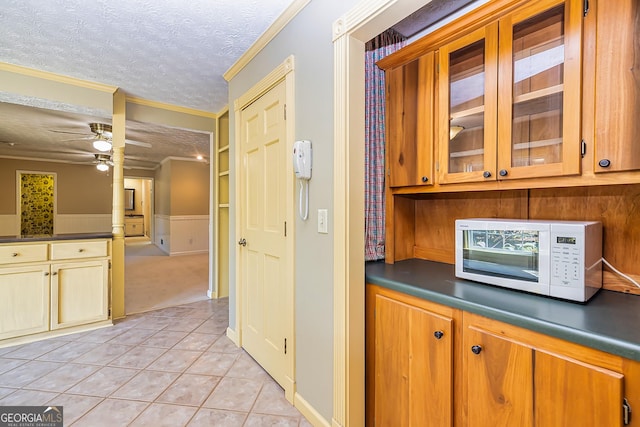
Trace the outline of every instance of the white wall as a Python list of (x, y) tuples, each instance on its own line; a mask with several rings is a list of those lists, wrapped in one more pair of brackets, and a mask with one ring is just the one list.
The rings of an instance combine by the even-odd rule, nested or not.
[[(310, 182), (309, 218), (306, 222), (297, 218), (295, 226), (296, 239), (295, 270), (296, 368), (297, 393), (327, 420), (331, 420), (333, 408), (333, 259), (332, 196), (333, 176), (333, 61), (332, 23), (356, 4), (358, 0), (324, 0), (310, 2), (265, 49), (229, 82), (229, 105), (280, 64), (290, 55), (295, 55), (295, 139), (309, 139), (313, 145), (313, 177)], [(231, 161), (230, 200), (231, 233), (230, 240), (230, 283), (235, 283), (235, 254), (236, 250), (235, 221), (237, 214), (235, 195), (236, 172)], [(329, 234), (317, 234), (317, 209), (329, 209)], [(230, 324), (235, 325), (235, 288), (230, 288)], [(234, 115), (232, 111), (231, 118), (230, 154), (233, 160), (235, 154)]]
[(155, 215), (155, 239), (154, 243), (164, 252), (170, 255), (181, 255), (203, 253), (207, 253), (209, 248), (209, 215), (178, 216)]

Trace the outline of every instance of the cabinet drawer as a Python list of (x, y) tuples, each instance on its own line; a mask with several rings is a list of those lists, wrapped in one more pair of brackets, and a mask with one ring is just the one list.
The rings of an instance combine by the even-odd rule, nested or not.
[(100, 257), (104, 257), (108, 255), (108, 250), (107, 241), (75, 241), (71, 242), (67, 242), (51, 243), (51, 260), (74, 259)]
[(29, 262), (38, 262), (47, 260), (47, 243), (42, 244), (30, 244), (12, 245), (0, 246), (0, 264), (11, 264)]

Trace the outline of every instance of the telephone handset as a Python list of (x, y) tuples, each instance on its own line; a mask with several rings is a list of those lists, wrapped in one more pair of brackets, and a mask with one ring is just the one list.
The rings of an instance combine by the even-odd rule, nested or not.
[[(308, 217), (309, 203), (309, 180), (311, 179), (312, 163), (312, 151), (311, 142), (307, 140), (300, 140), (293, 143), (293, 166), (296, 177), (299, 179), (300, 186), (299, 199), (299, 214), (302, 220), (306, 220)], [(305, 206), (303, 213), (303, 197)]]
[(311, 178), (312, 162), (312, 153), (311, 142), (307, 140), (302, 140), (298, 141), (295, 141), (293, 145), (293, 161), (294, 171), (297, 179), (308, 180)]

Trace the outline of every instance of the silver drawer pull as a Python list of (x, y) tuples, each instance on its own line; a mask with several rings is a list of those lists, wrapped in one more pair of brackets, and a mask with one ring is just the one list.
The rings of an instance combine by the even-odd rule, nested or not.
[(16, 257), (19, 256), (19, 253), (12, 253), (12, 257)]

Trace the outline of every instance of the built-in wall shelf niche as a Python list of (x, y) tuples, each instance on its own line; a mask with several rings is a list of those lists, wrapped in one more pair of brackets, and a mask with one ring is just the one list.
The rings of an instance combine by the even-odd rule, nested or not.
[[(417, 258), (454, 264), (454, 232), (456, 219), (478, 217), (553, 220), (594, 220), (603, 222), (603, 257), (617, 269), (640, 282), (640, 220), (640, 184), (619, 185), (473, 192), (420, 194), (416, 195), (393, 195), (386, 219), (394, 225), (393, 239), (387, 241), (387, 263), (404, 259)], [(603, 270), (604, 289), (640, 294), (640, 289), (605, 266)]]

